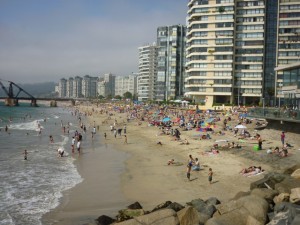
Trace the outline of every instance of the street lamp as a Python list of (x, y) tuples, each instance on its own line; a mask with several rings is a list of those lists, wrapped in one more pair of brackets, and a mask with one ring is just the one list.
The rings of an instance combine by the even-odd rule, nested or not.
[(280, 96), (282, 92), (282, 88), (283, 84), (281, 83), (279, 83), (279, 86), (280, 88), (278, 92), (279, 100), (279, 110), (280, 108), (280, 104), (281, 100)]
[(238, 108), (240, 105), (240, 88), (241, 82), (239, 81), (237, 82), (238, 90), (238, 94), (237, 92), (238, 96), (237, 95), (238, 98)]
[(263, 116), (265, 116), (265, 98), (262, 98), (263, 108)]

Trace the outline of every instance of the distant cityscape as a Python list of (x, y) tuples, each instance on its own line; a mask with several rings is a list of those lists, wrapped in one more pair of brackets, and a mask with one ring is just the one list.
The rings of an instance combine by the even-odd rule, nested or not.
[(109, 73), (98, 77), (92, 77), (88, 75), (81, 77), (62, 78), (56, 88), (59, 97), (92, 98), (122, 96), (127, 92), (141, 101), (153, 100), (158, 101), (165, 101), (185, 98), (196, 104), (201, 104), (209, 107), (219, 104), (250, 104), (264, 104), (274, 106), (287, 103), (299, 106), (300, 88), (300, 0), (213, 0), (189, 0), (188, 4), (186, 25), (161, 26), (157, 28), (157, 37), (154, 43), (138, 47), (139, 56), (137, 60), (139, 71), (126, 76), (117, 76)]

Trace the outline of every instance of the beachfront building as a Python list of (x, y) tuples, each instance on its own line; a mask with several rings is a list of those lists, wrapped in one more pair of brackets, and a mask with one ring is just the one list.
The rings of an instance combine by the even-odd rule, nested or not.
[(137, 79), (137, 88), (138, 100), (141, 101), (154, 100), (155, 98), (155, 86), (157, 71), (157, 47), (155, 43), (151, 45), (146, 45), (138, 48), (139, 52), (139, 73)]
[(211, 107), (214, 103), (228, 103), (233, 102), (234, 73), (234, 44), (235, 4), (234, 0), (219, 0), (213, 1), (203, 0), (191, 0), (188, 4), (189, 9), (188, 14), (186, 57), (186, 64), (185, 95), (191, 98), (196, 103), (204, 104)]
[(185, 60), (185, 44), (186, 26), (180, 25), (175, 25), (171, 26), (162, 26), (157, 28), (157, 72), (156, 83), (155, 100), (162, 101), (166, 100), (170, 100), (178, 98), (183, 95), (184, 86)]
[(114, 97), (115, 95), (115, 80), (116, 76), (110, 73), (108, 73), (101, 76), (99, 77), (97, 83), (97, 92), (98, 96), (109, 97)]
[(218, 0), (214, 1), (202, 0), (191, 0), (188, 4), (187, 48), (186, 77), (185, 95), (191, 97), (195, 102), (204, 104), (209, 107), (215, 104), (245, 104), (258, 103), (261, 99), (263, 95), (264, 46), (265, 28), (265, 0), (252, 1), (238, 0)]
[(263, 79), (264, 75), (263, 71), (264, 67), (264, 56), (265, 22), (265, 1), (263, 0), (252, 1), (238, 0), (236, 3), (235, 33), (234, 58), (234, 94), (235, 98), (234, 103), (243, 104), (258, 104), (263, 96)]
[(59, 83), (58, 87), (59, 85), (59, 90), (58, 94), (59, 92), (59, 97), (62, 98), (63, 98), (67, 97), (67, 80), (65, 78), (61, 78), (63, 79), (60, 79)]
[(116, 76), (115, 83), (115, 96), (119, 95), (119, 96), (123, 97), (124, 93), (129, 92), (133, 95), (132, 96), (136, 95), (137, 91), (137, 74), (132, 73), (131, 75), (125, 76)]
[(73, 97), (73, 84), (74, 80), (71, 76), (67, 81), (66, 87), (67, 89), (66, 93), (66, 97)]
[(92, 77), (88, 75), (85, 75), (82, 80), (82, 95), (86, 98), (93, 98), (97, 97), (97, 84), (98, 78), (96, 77)]
[[(295, 98), (287, 95), (299, 95), (298, 91), (299, 87), (299, 74), (300, 52), (300, 0), (279, 0), (278, 11), (279, 14), (278, 19), (278, 30), (277, 37), (278, 41), (277, 48), (277, 56), (276, 63), (277, 61), (276, 76), (276, 91), (277, 103), (282, 100), (288, 98)], [(293, 101), (292, 105), (299, 104)]]
[(73, 84), (73, 97), (75, 98), (79, 98), (83, 97), (82, 92), (82, 79), (83, 81), (82, 77), (78, 76), (77, 75), (74, 79)]
[(279, 107), (284, 105), (294, 109), (300, 109), (300, 62), (296, 63), (295, 63), (277, 67), (275, 70), (281, 77), (280, 81), (282, 81), (282, 82), (278, 84), (278, 91), (277, 89), (278, 97), (278, 105)]

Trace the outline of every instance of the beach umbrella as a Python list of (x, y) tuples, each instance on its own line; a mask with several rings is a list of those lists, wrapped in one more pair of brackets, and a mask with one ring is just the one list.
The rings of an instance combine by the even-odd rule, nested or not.
[(169, 117), (167, 117), (163, 119), (162, 122), (167, 122), (171, 120)]
[(210, 118), (206, 120), (209, 124), (210, 123), (214, 121), (214, 118)]
[(241, 125), (238, 125), (234, 128), (239, 129), (246, 129), (247, 127), (243, 125), (239, 124)]

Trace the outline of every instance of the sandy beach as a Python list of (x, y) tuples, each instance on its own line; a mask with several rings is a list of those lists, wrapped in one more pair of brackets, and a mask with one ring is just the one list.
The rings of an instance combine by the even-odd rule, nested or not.
[[(187, 139), (190, 144), (186, 145), (179, 141), (175, 141), (171, 135), (161, 134), (161, 130), (155, 126), (150, 126), (147, 120), (143, 121), (139, 118), (127, 120), (128, 113), (114, 111), (113, 107), (107, 108), (113, 115), (109, 117), (104, 111), (100, 114), (101, 106), (93, 106), (80, 106), (79, 111), (89, 114), (89, 128), (94, 122), (99, 129), (95, 137), (102, 143), (79, 157), (75, 164), (84, 181), (72, 189), (65, 192), (62, 204), (44, 217), (43, 221), (50, 221), (55, 224), (91, 224), (99, 216), (104, 214), (114, 217), (117, 211), (136, 201), (140, 202), (144, 209), (149, 210), (161, 203), (168, 200), (177, 202), (183, 205), (187, 202), (197, 198), (206, 199), (213, 196), (218, 198), (221, 202), (231, 199), (240, 191), (248, 191), (251, 183), (263, 177), (265, 173), (273, 171), (281, 171), (299, 160), (300, 156), (298, 134), (286, 133), (286, 141), (294, 145), (289, 150), (289, 157), (283, 158), (265, 152), (271, 147), (282, 146), (280, 139), (281, 130), (266, 129), (259, 131), (254, 130), (255, 124), (245, 124), (251, 136), (258, 132), (263, 140), (263, 151), (254, 151), (252, 146), (257, 145), (257, 140), (245, 139), (240, 141), (231, 130), (224, 131), (224, 135), (215, 134), (222, 129), (222, 124), (225, 116), (220, 114), (220, 121), (216, 122), (214, 126), (215, 133), (211, 135), (211, 139), (200, 140), (200, 136), (206, 133), (195, 130), (181, 131), (181, 140)], [(192, 171), (190, 182), (186, 176), (186, 166), (189, 154), (200, 160), (201, 171)], [(227, 142), (223, 143), (217, 140), (227, 140), (231, 142), (239, 143), (242, 147), (237, 149), (219, 148), (219, 154), (204, 153), (217, 142), (221, 145), (227, 145)], [(106, 168), (115, 168), (120, 172), (118, 177), (112, 177), (110, 181), (110, 187), (103, 187), (107, 181), (97, 179), (99, 173), (109, 173)], [(256, 176), (246, 177), (239, 173), (242, 169), (253, 165), (260, 166), (266, 171)], [(126, 128), (127, 143), (126, 144), (124, 134), (115, 138), (110, 128), (116, 121), (116, 128)], [(238, 115), (230, 115), (232, 119), (226, 124), (234, 128), (238, 123)], [(213, 184), (208, 183), (208, 168), (213, 169)], [(167, 164), (170, 159), (174, 159), (178, 164), (171, 165)], [(172, 120), (177, 117), (170, 112), (168, 114)], [(171, 127), (178, 128), (178, 124), (176, 123)], [(188, 110), (179, 110), (184, 114)], [(108, 135), (104, 140), (104, 133)], [(160, 141), (162, 145), (156, 143)], [(109, 163), (114, 163), (113, 167)]]

